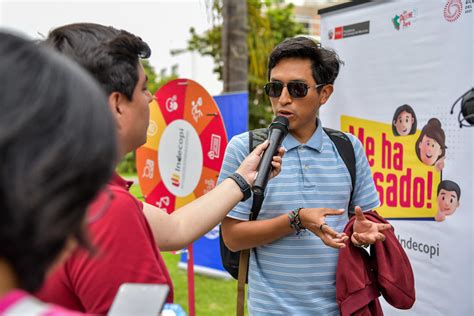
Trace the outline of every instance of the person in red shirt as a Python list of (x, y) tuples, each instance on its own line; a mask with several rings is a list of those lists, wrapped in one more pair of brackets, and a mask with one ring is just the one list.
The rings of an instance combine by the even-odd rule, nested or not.
[[(44, 300), (86, 313), (105, 314), (109, 309), (119, 286), (127, 282), (168, 284), (171, 289), (167, 302), (173, 301), (172, 282), (159, 251), (179, 250), (200, 237), (216, 226), (241, 199), (248, 198), (248, 187), (253, 183), (260, 157), (269, 142), (265, 142), (251, 153), (238, 169), (233, 178), (229, 178), (203, 196), (169, 214), (151, 205), (138, 201), (128, 191), (130, 184), (116, 174), (92, 206), (93, 221), (89, 226), (92, 243), (97, 249), (95, 255), (79, 249), (51, 276), (37, 296)], [(145, 144), (149, 119), (149, 104), (153, 98), (147, 87), (147, 79), (138, 58), (148, 58), (151, 53), (149, 46), (140, 38), (126, 31), (91, 23), (80, 23), (59, 27), (50, 32), (44, 44), (53, 47), (76, 61), (91, 73), (103, 87), (108, 95), (109, 107), (116, 119), (119, 145), (121, 157)], [(273, 158), (273, 177), (281, 170), (282, 147), (278, 155)]]
[(69, 255), (74, 247), (89, 248), (84, 228), (88, 206), (111, 177), (117, 157), (117, 144), (114, 120), (107, 106), (106, 95), (90, 75), (74, 63), (50, 49), (39, 47), (36, 43), (4, 31), (0, 31), (0, 224), (0, 315), (64, 316), (79, 314), (60, 307), (42, 302), (28, 293), (40, 289), (47, 274), (59, 262)]

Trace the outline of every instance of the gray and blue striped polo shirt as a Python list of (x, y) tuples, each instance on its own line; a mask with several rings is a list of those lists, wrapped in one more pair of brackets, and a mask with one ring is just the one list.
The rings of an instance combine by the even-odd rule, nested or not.
[[(271, 243), (257, 248), (251, 252), (249, 275), (248, 306), (250, 315), (339, 315), (336, 299), (335, 275), (339, 250), (328, 247), (317, 236), (307, 231), (298, 235), (293, 233)], [(352, 185), (350, 175), (334, 144), (323, 130), (318, 118), (318, 128), (306, 144), (300, 144), (290, 133), (282, 143), (286, 150), (280, 174), (268, 183), (265, 193), (265, 198), (258, 219), (268, 219), (287, 213), (292, 209), (299, 208), (326, 207), (336, 209), (347, 209)], [(362, 144), (355, 136), (348, 134), (354, 147), (356, 159), (356, 179), (353, 202), (365, 211), (379, 206), (379, 200)], [(219, 182), (235, 171), (248, 154), (248, 132), (232, 137), (227, 147), (223, 164), (219, 178)], [(229, 213), (229, 217), (244, 221), (248, 220), (252, 203), (252, 199), (240, 203)], [(326, 223), (341, 233), (348, 220), (347, 211), (344, 215), (326, 217)]]

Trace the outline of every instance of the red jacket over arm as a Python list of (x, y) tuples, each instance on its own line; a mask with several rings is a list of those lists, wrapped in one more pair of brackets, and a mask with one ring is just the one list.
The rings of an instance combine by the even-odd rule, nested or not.
[[(349, 315), (383, 315), (378, 298), (381, 293), (388, 303), (399, 309), (408, 309), (412, 307), (415, 301), (414, 275), (410, 263), (406, 254), (396, 237), (392, 228), (384, 232), (387, 239), (383, 242), (378, 242), (371, 246), (371, 256), (364, 250), (354, 246), (349, 241), (349, 246), (340, 250), (336, 275), (336, 297), (342, 316)], [(377, 223), (389, 223), (374, 211), (363, 213), (367, 219)], [(355, 215), (345, 227), (344, 231), (348, 236), (352, 236)]]

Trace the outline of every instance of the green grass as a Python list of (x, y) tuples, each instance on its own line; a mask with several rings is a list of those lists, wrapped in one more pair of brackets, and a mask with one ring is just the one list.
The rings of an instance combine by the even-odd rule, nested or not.
[[(236, 305), (237, 281), (233, 280), (227, 280), (199, 275), (195, 273), (195, 314), (200, 316), (215, 315), (235, 315)], [(180, 260), (180, 255), (167, 252), (161, 252), (165, 261), (173, 281), (174, 291), (174, 302), (180, 305), (189, 313), (188, 304), (188, 295), (187, 274), (186, 270), (178, 268), (178, 264)], [(129, 191), (139, 199), (143, 200), (142, 194), (138, 184), (134, 184)]]

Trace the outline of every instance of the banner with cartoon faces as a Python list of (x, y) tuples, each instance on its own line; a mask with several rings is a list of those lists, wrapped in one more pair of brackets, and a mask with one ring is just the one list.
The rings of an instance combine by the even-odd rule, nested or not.
[(382, 205), (376, 210), (394, 226), (395, 233), (410, 259), (415, 275), (417, 299), (413, 308), (408, 311), (398, 310), (383, 302), (384, 313), (388, 315), (474, 315), (474, 233), (474, 193), (474, 128), (469, 127), (474, 121), (474, 99), (474, 17), (472, 0), (450, 0), (420, 1), (393, 1), (368, 3), (326, 13), (321, 16), (321, 41), (323, 46), (334, 49), (344, 62), (334, 86), (334, 92), (330, 99), (319, 111), (324, 126), (352, 133), (363, 145)]

